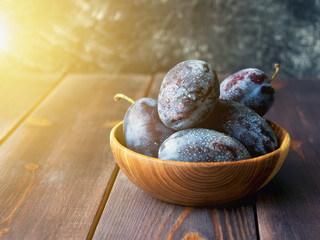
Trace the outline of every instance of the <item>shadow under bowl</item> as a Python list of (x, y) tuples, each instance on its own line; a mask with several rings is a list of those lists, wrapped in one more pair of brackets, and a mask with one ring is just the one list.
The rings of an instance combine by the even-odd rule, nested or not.
[(290, 144), (290, 137), (286, 130), (276, 123), (269, 121), (270, 124), (279, 142), (279, 148), (272, 152), (255, 158), (231, 162), (202, 162), (200, 163), (164, 160), (143, 155), (135, 152), (127, 148), (123, 134), (123, 122), (118, 123), (112, 130), (110, 134), (110, 143), (112, 151), (118, 165), (123, 172), (135, 185), (155, 198), (171, 203), (188, 206), (205, 206), (229, 202), (243, 197), (257, 191), (267, 184), (276, 174), (282, 165), (288, 153)]

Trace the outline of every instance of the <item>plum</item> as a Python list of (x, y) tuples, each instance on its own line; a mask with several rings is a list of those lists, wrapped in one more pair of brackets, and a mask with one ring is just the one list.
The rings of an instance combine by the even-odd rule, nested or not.
[(262, 116), (271, 108), (274, 102), (274, 95), (275, 91), (271, 83), (277, 74), (279, 70), (279, 65), (275, 64), (276, 71), (270, 80), (264, 72), (258, 69), (254, 68), (248, 68), (237, 72), (223, 80), (220, 85), (220, 99), (230, 100), (238, 102), (245, 105), (253, 110)]
[(159, 118), (157, 110), (157, 101), (153, 99), (149, 98), (141, 98), (135, 102), (130, 106), (125, 115), (124, 120), (123, 127), (124, 135), (127, 147), (132, 150), (139, 153), (149, 156), (154, 157), (158, 157), (158, 150), (163, 141), (176, 131), (165, 126)]
[(275, 150), (278, 146), (278, 141), (271, 127), (265, 119), (251, 109), (242, 104), (233, 101), (220, 99), (216, 104), (215, 108), (207, 120), (198, 127), (203, 127), (222, 132), (236, 139), (246, 147), (252, 157), (255, 157), (266, 154)]
[(208, 62), (197, 60), (188, 60), (180, 63), (173, 67), (165, 76), (161, 85), (158, 97), (158, 113), (161, 120), (166, 126), (176, 130), (180, 130), (193, 127), (205, 120), (210, 114), (214, 106), (215, 102), (219, 97), (219, 84), (217, 75)]
[(193, 128), (179, 131), (173, 134), (163, 142), (159, 149), (158, 155), (160, 159), (190, 162), (226, 162), (247, 159), (251, 158), (251, 156), (243, 145), (239, 142), (231, 137), (219, 132), (212, 130), (200, 128)]

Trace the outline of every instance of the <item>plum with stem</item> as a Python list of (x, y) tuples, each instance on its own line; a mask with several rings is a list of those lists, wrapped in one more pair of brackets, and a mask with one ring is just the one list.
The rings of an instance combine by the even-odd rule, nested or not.
[(167, 127), (163, 124), (159, 118), (157, 110), (157, 101), (153, 99), (149, 98), (142, 98), (136, 101), (134, 101), (122, 94), (118, 94), (115, 96), (115, 100), (122, 98), (127, 100), (133, 104), (128, 108), (128, 109), (125, 115), (123, 125), (123, 130), (126, 143), (127, 147), (132, 150), (139, 153), (149, 156), (154, 157), (158, 157), (158, 150), (163, 141), (176, 131)]
[(220, 99), (229, 100), (235, 101), (245, 105), (253, 110), (262, 116), (270, 109), (274, 102), (274, 95), (275, 91), (271, 83), (276, 76), (279, 70), (279, 64), (275, 64), (276, 71), (273, 76), (269, 79), (266, 74), (262, 71), (258, 69), (254, 68), (248, 68), (237, 72), (223, 80), (220, 85)]

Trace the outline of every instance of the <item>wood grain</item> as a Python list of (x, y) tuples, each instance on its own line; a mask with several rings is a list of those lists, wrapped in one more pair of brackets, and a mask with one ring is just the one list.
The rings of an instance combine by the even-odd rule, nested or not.
[(115, 163), (110, 151), (108, 139), (111, 127), (118, 121), (122, 119), (123, 115), (129, 104), (125, 102), (121, 103), (115, 103), (112, 96), (120, 91), (134, 98), (141, 98), (149, 81), (149, 76), (129, 75), (121, 77), (101, 75), (75, 75), (66, 77), (58, 86), (2, 145), (0, 151), (0, 236), (4, 239), (85, 239), (92, 228), (92, 224), (98, 216), (97, 212), (110, 183), (110, 178), (114, 175)]
[(10, 132), (21, 123), (28, 113), (32, 111), (41, 100), (43, 98), (58, 84), (60, 79), (62, 78), (63, 74), (59, 74), (46, 75), (42, 74), (33, 74), (17, 75), (19, 74), (11, 75), (2, 75), (0, 82), (0, 94), (1, 98), (0, 105), (0, 145)]
[(139, 189), (129, 181), (124, 174), (119, 174), (117, 178), (113, 189), (96, 231), (93, 239), (114, 239), (112, 240), (136, 239), (208, 239), (212, 240), (217, 239), (256, 239), (255, 225), (253, 220), (254, 216), (251, 207), (253, 199), (249, 198), (227, 205), (222, 205), (216, 208), (202, 208), (184, 207), (179, 205), (169, 204), (152, 197)]
[(319, 178), (320, 166), (319, 162), (320, 156), (320, 140), (319, 142), (320, 130), (319, 126), (320, 120), (320, 84), (318, 80), (306, 79), (289, 79), (281, 81), (277, 79), (277, 85), (276, 100), (274, 105), (267, 117), (276, 121), (283, 125), (291, 135), (292, 140), (291, 149), (284, 164), (279, 172), (273, 180), (259, 193), (257, 204), (257, 212), (260, 236), (260, 240), (271, 239), (319, 239), (320, 233), (320, 210), (319, 206), (320, 196), (320, 183)]
[(240, 161), (228, 162), (221, 162), (217, 163), (213, 162), (206, 163), (171, 161), (154, 158), (137, 153), (125, 147), (125, 142), (123, 134), (123, 123), (121, 122), (112, 129), (110, 136), (110, 143), (113, 154), (122, 172), (136, 185), (152, 196), (164, 201), (177, 204), (189, 206), (204, 206), (223, 203), (235, 200), (257, 191), (270, 181), (278, 171), (282, 165), (289, 150), (290, 138), (287, 132), (277, 124), (270, 122), (280, 145), (278, 149), (269, 154), (254, 158)]
[[(121, 170), (119, 173), (102, 216), (98, 225), (93, 239), (177, 239), (192, 239), (193, 235), (197, 239), (257, 239), (254, 208), (255, 204), (255, 194), (237, 201), (214, 208), (193, 208), (165, 203), (152, 197), (141, 190), (129, 181)], [(164, 74), (156, 74), (148, 96), (156, 98)], [(193, 209), (189, 213), (188, 209)], [(185, 218), (186, 212), (189, 214)]]

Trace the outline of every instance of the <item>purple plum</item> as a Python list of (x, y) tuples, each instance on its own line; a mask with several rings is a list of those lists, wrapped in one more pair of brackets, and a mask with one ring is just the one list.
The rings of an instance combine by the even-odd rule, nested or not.
[(158, 155), (158, 150), (163, 141), (176, 131), (165, 126), (159, 118), (157, 108), (157, 101), (153, 99), (149, 98), (141, 98), (135, 102), (130, 106), (125, 115), (124, 120), (123, 127), (124, 135), (127, 147), (132, 150), (139, 153), (156, 158)]
[(159, 117), (166, 126), (176, 130), (180, 130), (196, 126), (198, 124), (206, 119), (210, 114), (213, 109), (215, 103), (219, 97), (219, 84), (217, 75), (211, 67), (209, 63), (199, 60), (187, 60), (176, 65), (166, 74), (161, 85), (158, 97), (158, 109)]
[(253, 110), (262, 116), (270, 109), (274, 102), (274, 95), (275, 91), (271, 83), (271, 82), (275, 77), (279, 69), (279, 65), (275, 64), (276, 72), (270, 80), (264, 72), (258, 69), (254, 68), (248, 68), (237, 72), (223, 80), (220, 85), (220, 99), (229, 100), (235, 101), (245, 105)]
[(222, 132), (236, 139), (246, 147), (252, 157), (255, 157), (263, 155), (273, 151), (278, 148), (278, 141), (271, 127), (265, 119), (251, 109), (242, 104), (233, 101), (220, 99), (216, 104), (215, 108), (207, 120), (198, 127), (213, 129), (217, 131)]
[(193, 128), (179, 131), (173, 134), (163, 142), (159, 150), (158, 158), (162, 159), (175, 161), (194, 162), (228, 162), (252, 158), (245, 147), (238, 141), (222, 133), (212, 130), (200, 128)]

